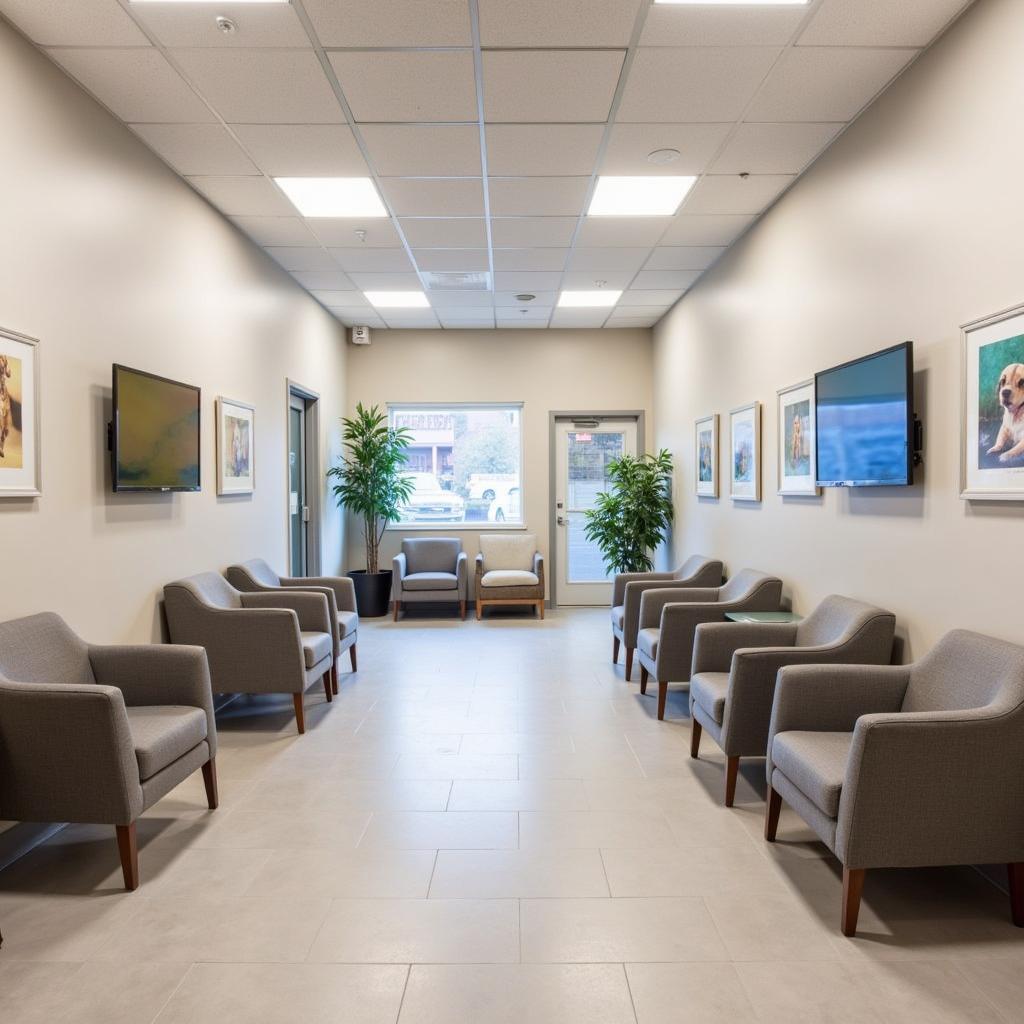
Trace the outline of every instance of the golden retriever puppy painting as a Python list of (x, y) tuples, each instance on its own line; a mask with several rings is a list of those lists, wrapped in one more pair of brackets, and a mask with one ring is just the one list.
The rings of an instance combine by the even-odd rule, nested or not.
[(1002, 423), (994, 445), (987, 451), (990, 455), (999, 453), (999, 462), (1008, 462), (1024, 457), (1024, 364), (1016, 363), (1005, 367), (1000, 376), (997, 386), (997, 400), (1003, 411)]

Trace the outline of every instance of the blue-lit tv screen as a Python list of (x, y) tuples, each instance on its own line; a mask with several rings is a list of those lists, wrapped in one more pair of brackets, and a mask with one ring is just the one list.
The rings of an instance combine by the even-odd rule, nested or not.
[(913, 374), (912, 342), (906, 343), (815, 375), (817, 460), (817, 482), (819, 486), (846, 487), (907, 485), (912, 484), (913, 428), (912, 378)]

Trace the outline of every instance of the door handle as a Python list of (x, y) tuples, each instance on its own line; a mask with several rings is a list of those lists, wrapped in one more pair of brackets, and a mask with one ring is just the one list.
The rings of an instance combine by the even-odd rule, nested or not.
[(557, 518), (557, 525), (562, 526), (566, 525), (565, 524), (565, 519), (563, 516), (559, 515)]

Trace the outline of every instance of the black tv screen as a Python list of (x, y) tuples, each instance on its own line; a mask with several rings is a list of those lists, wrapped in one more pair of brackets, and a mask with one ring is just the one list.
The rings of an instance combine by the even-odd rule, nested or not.
[(911, 342), (906, 342), (815, 375), (817, 464), (817, 486), (830, 487), (850, 487), (911, 485), (913, 469), (913, 351)]
[(116, 364), (113, 373), (112, 472), (114, 491), (198, 491), (200, 487), (200, 388)]

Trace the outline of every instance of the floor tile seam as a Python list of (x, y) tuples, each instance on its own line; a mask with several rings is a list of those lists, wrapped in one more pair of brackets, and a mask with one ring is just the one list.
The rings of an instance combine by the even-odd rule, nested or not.
[(188, 964), (187, 968), (170, 993), (150, 1020), (149, 1024), (157, 1024), (158, 1021), (184, 984), (186, 980), (193, 971), (196, 965), (195, 961)]

